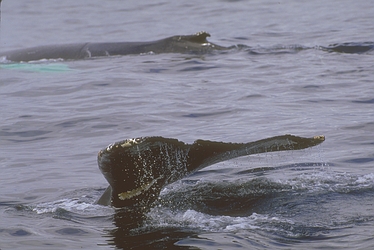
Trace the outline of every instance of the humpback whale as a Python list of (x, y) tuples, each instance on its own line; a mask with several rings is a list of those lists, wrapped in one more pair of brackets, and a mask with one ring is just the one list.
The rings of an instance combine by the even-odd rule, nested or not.
[(162, 189), (167, 185), (183, 178), (201, 169), (219, 162), (242, 156), (276, 151), (295, 150), (303, 149), (317, 145), (321, 143), (325, 140), (325, 136), (315, 136), (311, 138), (306, 138), (290, 135), (283, 135), (246, 143), (230, 143), (202, 140), (198, 140), (191, 144), (187, 144), (176, 139), (159, 137), (144, 137), (124, 140), (111, 144), (98, 152), (98, 162), (99, 168), (110, 185), (96, 203), (103, 205), (109, 205), (119, 208), (138, 208), (142, 209), (150, 208), (155, 201), (157, 200)]
[(118, 42), (96, 43), (80, 43), (60, 45), (49, 45), (22, 49), (1, 53), (0, 57), (5, 57), (6, 60), (16, 62), (25, 62), (46, 59), (54, 59), (75, 60), (96, 57), (122, 55), (149, 53), (206, 53), (213, 50), (224, 50), (228, 48), (217, 45), (206, 40), (211, 35), (206, 32), (199, 32), (193, 35), (181, 36), (183, 35), (169, 37), (161, 40), (145, 42)]
[[(202, 54), (217, 50), (227, 50), (235, 48), (242, 49), (251, 53), (257, 53), (255, 49), (245, 45), (240, 45), (225, 47), (210, 42), (206, 39), (211, 35), (203, 31), (192, 35), (182, 35), (174, 36), (159, 40), (144, 42), (114, 42), (92, 43), (80, 43), (56, 45), (48, 45), (21, 49), (0, 53), (0, 58), (6, 61), (17, 62), (23, 62), (36, 61), (44, 59), (52, 59), (75, 60), (97, 57), (152, 53), (158, 54), (161, 53), (181, 53)], [(317, 46), (317, 48), (328, 52), (349, 53), (365, 53), (374, 49), (374, 43), (369, 42), (363, 43), (344, 43), (332, 44), (328, 46)], [(316, 47), (302, 47), (298, 49), (311, 49)]]

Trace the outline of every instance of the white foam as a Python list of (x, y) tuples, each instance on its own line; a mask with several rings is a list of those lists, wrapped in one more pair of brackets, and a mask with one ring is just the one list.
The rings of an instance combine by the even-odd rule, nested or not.
[(369, 185), (373, 185), (374, 183), (374, 173), (371, 173), (363, 176), (359, 176), (355, 182), (356, 184), (361, 185), (367, 186)]
[(374, 175), (373, 173), (361, 176), (347, 173), (325, 172), (318, 172), (311, 174), (303, 174), (293, 179), (278, 181), (282, 184), (287, 184), (291, 186), (295, 190), (306, 190), (309, 192), (317, 192), (321, 191), (338, 192), (347, 192), (364, 188), (369, 188), (374, 186)]
[(254, 213), (252, 215), (240, 217), (223, 215), (211, 215), (203, 213), (190, 209), (185, 211), (173, 212), (164, 208), (154, 208), (148, 215), (151, 221), (150, 222), (153, 226), (162, 227), (178, 227), (198, 229), (208, 232), (215, 232), (236, 233), (242, 231), (253, 230), (261, 228), (263, 229), (264, 224), (283, 223), (293, 224), (292, 221), (272, 216)]
[(113, 213), (113, 208), (99, 205), (80, 201), (79, 199), (63, 199), (52, 202), (42, 203), (34, 207), (32, 210), (38, 214), (51, 213), (55, 213), (59, 209), (63, 209), (67, 211), (72, 212), (88, 215), (104, 216)]
[(0, 63), (7, 63), (11, 61), (7, 60), (6, 56), (1, 56), (0, 59)]

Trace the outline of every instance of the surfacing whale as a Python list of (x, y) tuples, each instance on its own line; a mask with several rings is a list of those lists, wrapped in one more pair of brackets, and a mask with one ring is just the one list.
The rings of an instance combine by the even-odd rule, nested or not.
[[(0, 59), (11, 62), (24, 62), (37, 61), (45, 59), (50, 60), (56, 59), (71, 60), (77, 60), (96, 57), (113, 56), (136, 54), (158, 53), (180, 53), (203, 54), (218, 50), (229, 50), (235, 48), (241, 50), (247, 51), (252, 54), (259, 54), (256, 48), (240, 44), (228, 47), (224, 47), (210, 42), (206, 39), (211, 35), (203, 31), (192, 35), (182, 35), (174, 36), (159, 40), (144, 42), (117, 42), (95, 43), (82, 43), (55, 45), (48, 45), (22, 49), (1, 53), (0, 51)], [(359, 54), (368, 52), (374, 50), (374, 42), (365, 42), (363, 43), (342, 43), (332, 44), (328, 46), (306, 47), (299, 47), (295, 48), (296, 51), (308, 49), (320, 49), (328, 52), (349, 53), (355, 53)], [(268, 51), (274, 53), (274, 48)], [(281, 45), (281, 50), (285, 47)]]
[(129, 139), (111, 144), (98, 152), (98, 164), (101, 171), (110, 185), (106, 190), (97, 203), (103, 205), (109, 205), (120, 208), (150, 208), (158, 198), (161, 191), (165, 186), (193, 173), (201, 169), (219, 162), (246, 155), (257, 154), (267, 152), (304, 149), (310, 147), (320, 144), (325, 140), (325, 136), (317, 136), (310, 138), (306, 138), (290, 135), (283, 135), (247, 143), (228, 143), (203, 140), (198, 140), (191, 144), (187, 144), (176, 139), (157, 137), (148, 137)]
[(183, 35), (174, 36), (155, 41), (143, 42), (120, 42), (98, 43), (82, 43), (59, 45), (49, 45), (22, 49), (1, 53), (0, 56), (5, 58), (6, 60), (16, 62), (24, 62), (35, 61), (45, 59), (54, 59), (75, 60), (96, 57), (123, 55), (150, 53), (206, 53), (213, 50), (224, 50), (228, 48), (217, 45), (206, 40), (211, 35), (206, 32), (199, 32), (193, 35), (181, 36)]

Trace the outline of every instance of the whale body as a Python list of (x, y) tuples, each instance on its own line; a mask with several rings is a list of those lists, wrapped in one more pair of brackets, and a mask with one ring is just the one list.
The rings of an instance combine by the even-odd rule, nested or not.
[(96, 57), (122, 55), (149, 53), (206, 53), (213, 50), (224, 50), (228, 48), (217, 45), (206, 40), (211, 35), (206, 32), (199, 32), (193, 35), (181, 36), (174, 36), (155, 41), (143, 42), (119, 42), (97, 43), (82, 43), (59, 45), (48, 45), (10, 51), (4, 53), (0, 53), (0, 57), (5, 57), (6, 60), (16, 62), (22, 62), (35, 61), (45, 59), (54, 59), (75, 60)]
[(167, 185), (183, 178), (201, 169), (222, 161), (242, 156), (267, 152), (304, 149), (310, 147), (320, 144), (325, 140), (325, 136), (317, 136), (310, 138), (306, 138), (290, 135), (283, 135), (247, 143), (228, 143), (203, 140), (198, 140), (191, 144), (187, 144), (176, 139), (157, 137), (148, 137), (129, 139), (111, 144), (98, 152), (98, 164), (101, 171), (110, 185), (106, 190), (97, 203), (103, 205), (109, 205), (120, 208), (150, 208), (158, 198), (162, 189)]
[[(218, 50), (227, 50), (235, 48), (257, 54), (256, 49), (245, 45), (240, 45), (225, 47), (210, 42), (206, 39), (211, 35), (203, 31), (192, 35), (182, 35), (174, 36), (159, 40), (144, 42), (117, 42), (95, 43), (80, 43), (56, 45), (48, 45), (21, 49), (0, 53), (0, 57), (3, 61), (16, 62), (25, 62), (36, 61), (45, 59), (50, 60), (52, 59), (75, 60), (98, 57), (153, 53), (157, 54), (162, 53), (180, 53), (203, 54)], [(298, 50), (310, 49), (317, 48), (328, 52), (349, 53), (355, 53), (359, 54), (369, 52), (374, 50), (374, 42), (365, 42), (363, 43), (342, 43), (332, 44), (328, 46), (306, 47), (298, 47)]]

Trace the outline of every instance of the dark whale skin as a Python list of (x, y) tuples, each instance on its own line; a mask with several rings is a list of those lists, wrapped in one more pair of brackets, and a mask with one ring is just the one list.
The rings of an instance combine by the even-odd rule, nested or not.
[(325, 136), (317, 136), (310, 138), (306, 138), (290, 135), (283, 135), (247, 143), (230, 143), (201, 140), (197, 140), (192, 144), (187, 144), (176, 139), (157, 137), (147, 137), (130, 139), (114, 143), (99, 151), (98, 156), (98, 164), (101, 171), (110, 185), (103, 195), (97, 203), (103, 205), (111, 205), (115, 207), (133, 207), (144, 208), (151, 207), (153, 203), (157, 200), (161, 191), (165, 186), (193, 173), (201, 169), (219, 162), (242, 156), (267, 152), (291, 150), (298, 150), (318, 145), (325, 140)]
[(211, 34), (204, 32), (199, 32), (195, 34), (183, 36), (182, 35), (174, 36), (159, 40), (144, 42), (119, 42), (97, 43), (81, 43), (57, 45), (48, 45), (9, 51), (10, 52), (0, 53), (1, 57), (5, 57), (6, 61), (21, 62), (37, 61), (44, 59), (53, 59), (76, 60), (96, 57), (126, 55), (134, 54), (153, 53), (157, 54), (162, 53), (206, 53), (215, 50), (222, 50), (229, 49), (209, 42), (206, 40)]

